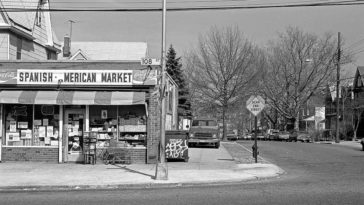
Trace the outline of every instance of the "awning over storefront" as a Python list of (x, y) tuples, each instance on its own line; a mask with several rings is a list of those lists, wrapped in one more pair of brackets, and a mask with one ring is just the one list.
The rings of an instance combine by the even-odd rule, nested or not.
[(0, 103), (15, 104), (47, 104), (70, 105), (124, 105), (145, 104), (145, 92), (109, 92), (83, 91), (0, 91)]

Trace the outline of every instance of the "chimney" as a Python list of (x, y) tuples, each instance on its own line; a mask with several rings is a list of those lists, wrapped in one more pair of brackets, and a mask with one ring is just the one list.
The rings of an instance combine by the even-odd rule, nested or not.
[(63, 53), (63, 57), (70, 57), (71, 52), (70, 49), (71, 49), (70, 47), (71, 41), (70, 43), (70, 38), (67, 34), (65, 37), (64, 35), (64, 40)]

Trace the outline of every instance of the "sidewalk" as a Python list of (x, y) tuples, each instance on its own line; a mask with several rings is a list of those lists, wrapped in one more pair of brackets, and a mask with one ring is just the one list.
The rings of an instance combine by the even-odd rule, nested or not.
[(195, 186), (231, 183), (239, 183), (244, 181), (275, 177), (285, 172), (278, 167), (265, 161), (264, 159), (260, 158), (257, 164), (253, 163), (250, 151), (237, 143), (223, 142), (220, 149), (199, 149), (193, 148), (189, 149), (189, 154), (190, 158), (189, 162), (168, 162), (168, 180), (154, 180), (155, 170), (155, 164), (139, 164), (125, 165), (121, 164), (111, 165), (105, 165), (99, 162), (95, 165), (73, 164), (68, 163), (60, 164), (29, 162), (6, 162), (0, 163), (0, 191), (27, 190), (61, 190), (84, 189), (122, 189), (156, 187)]
[(335, 143), (335, 141), (332, 141), (331, 144), (336, 145), (338, 145), (350, 147), (356, 150), (362, 150), (362, 145), (360, 144), (360, 140), (354, 141), (345, 141), (341, 140), (339, 143)]

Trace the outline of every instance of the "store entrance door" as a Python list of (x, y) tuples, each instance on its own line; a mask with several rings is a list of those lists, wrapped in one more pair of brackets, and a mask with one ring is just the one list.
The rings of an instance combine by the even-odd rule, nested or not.
[(84, 158), (83, 157), (83, 134), (85, 127), (85, 110), (83, 109), (67, 109), (69, 110), (65, 110), (64, 126), (65, 130), (65, 145), (66, 161), (69, 162), (82, 162)]

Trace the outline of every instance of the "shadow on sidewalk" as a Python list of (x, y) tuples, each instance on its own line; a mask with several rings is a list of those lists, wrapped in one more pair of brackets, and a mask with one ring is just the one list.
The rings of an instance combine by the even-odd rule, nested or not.
[(152, 175), (148, 174), (134, 170), (126, 167), (127, 166), (122, 166), (118, 165), (114, 164), (116, 165), (112, 165), (118, 168), (106, 168), (109, 169), (122, 169), (128, 172), (133, 173), (139, 174), (150, 177), (153, 179), (155, 177)]
[(234, 159), (219, 159), (217, 160), (226, 161), (234, 161)]

